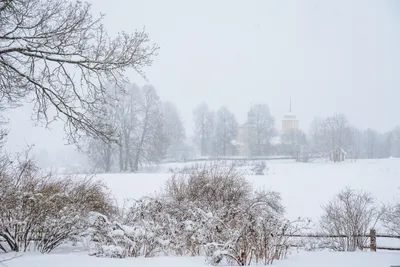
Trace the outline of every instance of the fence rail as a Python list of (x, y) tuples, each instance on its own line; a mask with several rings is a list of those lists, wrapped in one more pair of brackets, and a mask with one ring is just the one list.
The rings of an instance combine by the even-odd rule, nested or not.
[(172, 160), (166, 160), (162, 161), (162, 164), (174, 163), (181, 162), (196, 162), (217, 161), (260, 161), (265, 160), (263, 161), (278, 160), (292, 160), (296, 159), (295, 157), (291, 156), (283, 156), (281, 157), (277, 156), (275, 157), (220, 157), (200, 158), (196, 158), (180, 160), (176, 160), (170, 159)]
[(364, 246), (361, 248), (368, 248), (372, 251), (376, 252), (377, 249), (381, 250), (385, 250), (400, 251), (400, 248), (377, 246), (376, 238), (385, 238), (400, 239), (400, 235), (378, 234), (377, 235), (375, 229), (371, 229), (369, 234), (353, 235), (354, 236), (342, 235), (330, 235), (317, 233), (301, 234), (297, 234), (285, 235), (283, 236), (289, 237), (310, 238), (345, 238), (354, 237), (352, 238), (362, 237), (369, 238), (370, 240), (370, 245), (368, 246)]

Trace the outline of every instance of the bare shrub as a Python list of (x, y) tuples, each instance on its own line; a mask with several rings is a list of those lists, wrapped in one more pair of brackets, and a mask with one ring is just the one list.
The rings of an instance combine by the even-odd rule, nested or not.
[(10, 251), (25, 251), (31, 247), (41, 252), (49, 252), (64, 242), (78, 235), (84, 227), (84, 218), (88, 212), (97, 210), (105, 214), (110, 214), (114, 212), (112, 201), (103, 184), (87, 179), (79, 179), (75, 177), (57, 177), (50, 173), (42, 173), (31, 160), (25, 159), (14, 163), (10, 162), (0, 170), (0, 181), (2, 185), (0, 189), (0, 235), (5, 241)]
[(382, 219), (383, 225), (391, 232), (400, 235), (400, 199), (397, 199), (396, 203), (392, 205), (387, 207), (384, 214), (383, 213)]
[(328, 239), (327, 241), (331, 249), (341, 251), (353, 251), (357, 249), (361, 249), (367, 244), (368, 238), (363, 236), (367, 234), (375, 225), (381, 216), (381, 212), (376, 206), (374, 198), (368, 193), (360, 191), (356, 191), (349, 188), (346, 188), (338, 194), (325, 206), (323, 206), (324, 213), (321, 219), (320, 225), (323, 231), (330, 235), (334, 235), (338, 236), (342, 235), (346, 237), (333, 237)]
[(165, 191), (165, 196), (170, 198), (178, 203), (186, 201), (199, 202), (215, 210), (219, 207), (226, 206), (226, 207), (237, 206), (245, 200), (249, 198), (252, 190), (250, 185), (241, 173), (237, 171), (234, 164), (229, 165), (218, 162), (213, 163), (197, 164), (190, 167), (186, 167), (181, 170), (175, 170), (171, 178), (167, 181)]

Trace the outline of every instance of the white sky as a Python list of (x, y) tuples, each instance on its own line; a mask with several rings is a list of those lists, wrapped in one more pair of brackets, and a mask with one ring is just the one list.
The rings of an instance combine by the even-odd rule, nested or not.
[[(300, 119), (300, 127), (306, 131), (314, 116), (327, 116), (337, 112), (345, 113), (353, 125), (362, 128), (373, 128), (385, 132), (400, 123), (400, 108), (398, 104), (400, 95), (400, 22), (399, 18), (400, 3), (395, 1), (229, 1), (140, 0), (92, 0), (94, 13), (106, 13), (104, 24), (112, 35), (120, 31), (132, 32), (145, 26), (151, 37), (161, 48), (153, 66), (146, 70), (149, 81), (154, 85), (162, 99), (174, 102), (181, 112), (189, 133), (193, 128), (192, 109), (203, 100), (215, 109), (224, 104), (237, 115), (238, 121), (243, 123), (251, 103), (267, 103), (277, 122), (277, 127), (281, 128), (281, 119), (288, 109), (290, 95), (293, 109)], [(26, 108), (12, 111), (9, 150), (20, 150), (25, 144), (36, 143), (37, 147), (57, 151), (64, 148), (63, 134), (58, 125), (54, 123), (52, 132), (32, 127), (33, 123), (29, 121), (30, 110)], [(142, 85), (144, 80), (130, 72), (131, 81)]]

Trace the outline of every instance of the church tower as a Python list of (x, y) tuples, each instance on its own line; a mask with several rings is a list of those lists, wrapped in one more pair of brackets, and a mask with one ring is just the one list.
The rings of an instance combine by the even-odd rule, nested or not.
[(288, 134), (299, 129), (299, 120), (297, 119), (296, 115), (292, 113), (292, 109), (291, 98), (290, 99), (289, 108), (289, 112), (288, 113), (284, 115), (284, 117), (282, 121), (282, 133), (283, 135)]

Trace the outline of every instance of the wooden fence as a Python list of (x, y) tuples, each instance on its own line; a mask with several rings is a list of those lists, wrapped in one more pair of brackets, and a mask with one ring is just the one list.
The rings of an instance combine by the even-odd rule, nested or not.
[[(376, 230), (372, 229), (371, 229), (369, 234), (360, 235), (352, 236), (351, 237), (355, 238), (358, 237), (362, 237), (369, 238), (370, 242), (370, 246), (365, 246), (362, 248), (368, 248), (372, 251), (375, 252), (379, 249), (380, 250), (387, 250), (400, 251), (400, 248), (388, 247), (378, 246), (377, 243), (376, 238), (384, 238), (399, 239), (400, 241), (400, 235), (376, 234)], [(347, 238), (350, 236), (345, 235), (337, 235), (315, 234), (293, 234), (291, 235), (285, 235), (288, 237), (312, 238)]]

